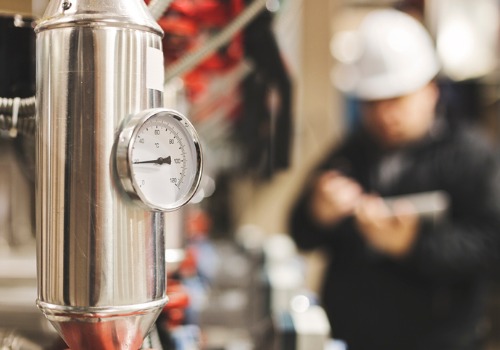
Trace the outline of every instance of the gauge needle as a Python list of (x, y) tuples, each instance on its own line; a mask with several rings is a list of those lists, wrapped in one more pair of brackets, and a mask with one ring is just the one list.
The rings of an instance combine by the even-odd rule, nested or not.
[(145, 164), (149, 163), (158, 164), (160, 165), (165, 164), (165, 163), (170, 165), (171, 163), (171, 157), (169, 156), (165, 158), (160, 157), (154, 160), (140, 161), (133, 162), (133, 164)]

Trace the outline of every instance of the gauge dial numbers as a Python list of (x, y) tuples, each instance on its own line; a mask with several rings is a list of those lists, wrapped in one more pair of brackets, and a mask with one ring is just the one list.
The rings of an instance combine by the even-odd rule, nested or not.
[(201, 179), (202, 169), (202, 156), (200, 144), (196, 131), (188, 119), (176, 111), (164, 109), (152, 109), (140, 113), (131, 118), (120, 134), (118, 140), (116, 158), (117, 172), (124, 189), (133, 199), (138, 200), (151, 210), (166, 211), (175, 210), (188, 202), (197, 190)]

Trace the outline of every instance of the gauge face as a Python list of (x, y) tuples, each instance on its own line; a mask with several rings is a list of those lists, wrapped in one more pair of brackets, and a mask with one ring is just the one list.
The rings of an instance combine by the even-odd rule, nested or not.
[[(200, 145), (196, 132), (190, 122), (183, 116), (177, 112), (163, 109), (155, 109), (141, 113), (133, 118), (121, 133), (117, 150), (117, 169), (125, 189), (149, 208), (155, 210), (170, 211), (178, 208), (188, 202), (195, 192), (200, 182), (202, 166)], [(123, 160), (126, 149), (127, 167), (120, 166), (120, 160)]]

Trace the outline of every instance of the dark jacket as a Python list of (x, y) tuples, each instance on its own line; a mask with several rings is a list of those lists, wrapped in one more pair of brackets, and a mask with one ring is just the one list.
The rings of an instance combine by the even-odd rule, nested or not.
[[(341, 146), (328, 156), (314, 172), (292, 211), (290, 226), (292, 236), (301, 249), (325, 248), (330, 254), (331, 260), (324, 279), (322, 301), (331, 322), (333, 337), (347, 341), (349, 350), (445, 350), (478, 349), (483, 313), (483, 280), (489, 266), (496, 261), (499, 253), (500, 219), (500, 172), (494, 151), (478, 135), (470, 130), (451, 131), (437, 122), (436, 126), (426, 138), (404, 149), (389, 152), (381, 150), (366, 132), (361, 131), (348, 138)], [(396, 260), (375, 251), (367, 246), (354, 224), (354, 220), (349, 218), (333, 227), (323, 228), (316, 225), (309, 215), (309, 198), (315, 174), (325, 169), (337, 169), (360, 183), (366, 192), (376, 193), (384, 197), (439, 190), (448, 193), (451, 204), (447, 216), (439, 222), (421, 219), (417, 241), (410, 254), (401, 260)]]

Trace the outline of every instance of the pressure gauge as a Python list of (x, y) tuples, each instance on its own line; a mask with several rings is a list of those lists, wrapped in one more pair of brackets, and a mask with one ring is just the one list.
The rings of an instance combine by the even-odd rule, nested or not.
[(144, 111), (133, 116), (126, 124), (118, 137), (116, 153), (116, 165), (118, 176), (124, 189), (130, 197), (149, 209), (159, 211), (172, 211), (187, 203), (195, 193), (200, 183), (202, 172), (202, 155), (199, 139), (195, 130), (189, 120), (177, 111), (157, 108)]

